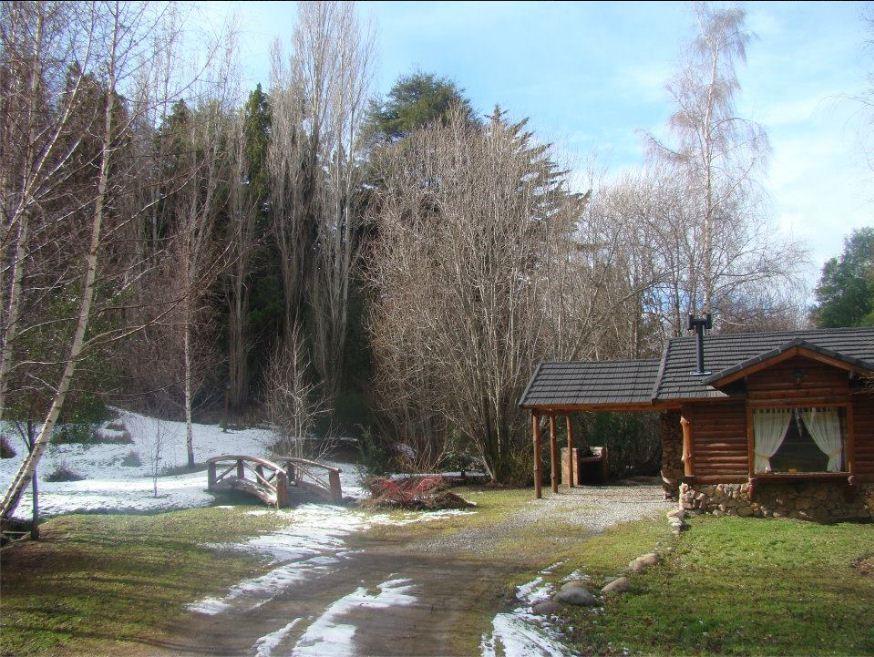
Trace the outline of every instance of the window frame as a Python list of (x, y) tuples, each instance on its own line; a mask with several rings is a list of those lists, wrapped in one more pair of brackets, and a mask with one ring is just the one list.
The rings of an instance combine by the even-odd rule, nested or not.
[[(826, 402), (813, 399), (804, 400), (800, 399), (796, 401), (775, 403), (764, 400), (747, 401), (748, 474), (749, 480), (760, 479), (783, 480), (788, 481), (810, 479), (846, 479), (854, 474), (854, 456), (853, 405), (850, 400), (842, 401), (831, 400)], [(833, 408), (844, 409), (843, 419), (845, 424), (843, 439), (844, 456), (843, 461), (844, 469), (836, 472), (823, 471), (813, 472), (781, 473), (755, 473), (755, 434), (753, 416), (754, 409), (787, 409), (812, 408)]]

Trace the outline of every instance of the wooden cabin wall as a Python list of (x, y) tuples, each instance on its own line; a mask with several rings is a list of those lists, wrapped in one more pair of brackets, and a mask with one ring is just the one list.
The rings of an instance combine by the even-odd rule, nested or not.
[(874, 481), (874, 393), (860, 393), (853, 396), (852, 402), (853, 406), (853, 421), (855, 452), (855, 472), (862, 480)]
[(692, 460), (695, 477), (726, 477), (732, 481), (748, 476), (748, 448), (746, 406), (742, 400), (738, 402), (721, 402), (702, 404), (691, 404), (683, 407), (682, 414), (691, 423), (692, 449)]
[(746, 384), (747, 399), (758, 402), (771, 401), (777, 406), (781, 403), (798, 403), (808, 401), (812, 402), (838, 399), (846, 400), (849, 390), (849, 377), (847, 371), (800, 356), (784, 361), (747, 377)]

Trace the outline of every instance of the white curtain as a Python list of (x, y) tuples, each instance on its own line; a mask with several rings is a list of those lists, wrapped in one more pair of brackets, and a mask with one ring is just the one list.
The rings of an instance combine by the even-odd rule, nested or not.
[(837, 409), (831, 408), (811, 408), (802, 410), (802, 419), (811, 436), (821, 451), (828, 456), (827, 471), (832, 472), (839, 472), (841, 468), (843, 445), (840, 419)]
[(771, 471), (770, 459), (778, 450), (784, 439), (792, 419), (792, 411), (788, 409), (758, 409), (753, 412), (755, 443), (755, 473), (765, 473)]

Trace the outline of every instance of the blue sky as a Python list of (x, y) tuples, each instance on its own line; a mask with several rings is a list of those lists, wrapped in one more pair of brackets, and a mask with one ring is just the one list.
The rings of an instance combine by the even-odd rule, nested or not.
[[(563, 153), (581, 166), (593, 157), (612, 174), (641, 164), (643, 157), (641, 131), (661, 131), (672, 109), (664, 85), (677, 66), (683, 46), (692, 36), (692, 16), (686, 3), (547, 3), (361, 2), (358, 7), (363, 18), (372, 22), (376, 37), (375, 93), (384, 94), (399, 75), (418, 69), (449, 77), (465, 89), (476, 110), (487, 114), (497, 102), (515, 118), (527, 117), (540, 139), (555, 142)], [(814, 282), (825, 259), (840, 252), (842, 240), (853, 228), (874, 224), (873, 170), (866, 158), (874, 144), (866, 141), (865, 117), (854, 97), (863, 92), (874, 69), (874, 49), (865, 43), (872, 38), (862, 17), (873, 11), (861, 3), (752, 3), (745, 5), (754, 40), (748, 49), (748, 63), (740, 72), (742, 91), (738, 104), (742, 115), (762, 123), (769, 135), (773, 152), (763, 184), (768, 194), (770, 215), (777, 229), (805, 242), (811, 253), (810, 281)], [(246, 84), (268, 81), (270, 44), (277, 38), (287, 42), (295, 25), (295, 3), (234, 3), (200, 2), (206, 19), (217, 24), (231, 15), (240, 32)]]

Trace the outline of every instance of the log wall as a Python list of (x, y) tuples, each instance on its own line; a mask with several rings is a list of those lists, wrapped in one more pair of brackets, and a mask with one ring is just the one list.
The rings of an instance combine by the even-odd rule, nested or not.
[(795, 357), (772, 366), (767, 369), (748, 376), (746, 382), (747, 399), (756, 402), (772, 402), (775, 406), (785, 403), (813, 403), (826, 400), (845, 400), (849, 394), (849, 374), (844, 370), (802, 357)]
[(862, 479), (874, 481), (874, 394), (870, 393), (853, 394), (852, 410), (855, 451), (855, 472)]
[(746, 406), (742, 400), (737, 402), (715, 402), (704, 404), (691, 404), (683, 407), (682, 414), (691, 424), (692, 446), (691, 460), (695, 477), (726, 477), (730, 480), (748, 476), (748, 460)]

